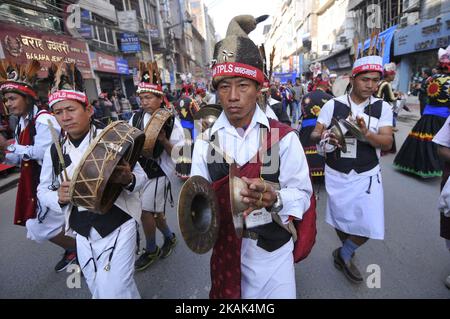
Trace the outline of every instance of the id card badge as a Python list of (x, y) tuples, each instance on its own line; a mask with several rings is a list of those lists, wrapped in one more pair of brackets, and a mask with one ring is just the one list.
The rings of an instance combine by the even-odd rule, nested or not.
[(347, 150), (347, 152), (345, 153), (341, 151), (341, 158), (343, 158), (356, 159), (357, 155), (357, 139), (355, 138), (345, 138)]
[(248, 229), (251, 228), (256, 227), (267, 224), (272, 222), (272, 215), (264, 208), (260, 209), (262, 210), (256, 210), (250, 213), (245, 219), (246, 228)]

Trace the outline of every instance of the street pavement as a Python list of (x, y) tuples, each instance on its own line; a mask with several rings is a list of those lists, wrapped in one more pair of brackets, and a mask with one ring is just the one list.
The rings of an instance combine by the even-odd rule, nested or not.
[[(395, 171), (391, 165), (395, 155), (389, 155), (381, 158), (385, 200), (385, 224), (386, 232), (384, 241), (370, 240), (357, 251), (356, 262), (366, 278), (372, 279), (376, 274), (375, 287), (365, 284), (356, 286), (348, 282), (341, 272), (334, 268), (331, 253), (339, 245), (339, 241), (332, 227), (324, 222), (326, 195), (323, 184), (319, 189), (318, 214), (316, 243), (310, 256), (296, 265), (297, 297), (302, 299), (319, 298), (450, 298), (450, 290), (446, 289), (443, 283), (444, 278), (450, 273), (450, 254), (445, 248), (444, 240), (439, 237), (439, 215), (437, 211), (437, 199), (439, 195), (439, 179), (421, 180)], [(72, 282), (69, 272), (55, 273), (53, 267), (61, 257), (62, 250), (50, 243), (38, 244), (26, 239), (26, 229), (12, 224), (17, 187), (0, 193), (0, 215), (2, 222), (0, 226), (0, 298), (91, 298), (85, 282), (81, 279), (81, 288), (68, 288), (67, 281)], [(210, 252), (204, 255), (194, 254), (188, 249), (180, 235), (175, 209), (171, 207), (167, 214), (169, 224), (178, 237), (178, 243), (173, 254), (167, 258), (159, 261), (144, 271), (136, 274), (135, 278), (142, 297), (151, 299), (160, 298), (188, 299), (207, 298), (210, 286), (209, 269)], [(411, 113), (403, 111), (400, 116), (398, 124), (399, 131), (396, 135), (398, 150), (418, 117), (418, 106), (414, 105)], [(162, 244), (162, 237), (158, 234), (158, 243)]]

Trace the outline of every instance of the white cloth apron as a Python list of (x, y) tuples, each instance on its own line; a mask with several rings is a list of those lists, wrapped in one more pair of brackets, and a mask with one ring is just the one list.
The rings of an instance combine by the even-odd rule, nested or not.
[(348, 234), (382, 240), (384, 239), (384, 200), (381, 173), (379, 165), (367, 172), (357, 174), (353, 169), (349, 174), (341, 173), (325, 165), (325, 185), (328, 196), (326, 212), (326, 222), (334, 227)]
[(257, 241), (251, 239), (243, 238), (241, 248), (241, 297), (244, 299), (296, 299), (296, 287), (294, 263), (292, 250), (294, 246), (292, 239), (275, 251), (269, 252), (257, 246)]

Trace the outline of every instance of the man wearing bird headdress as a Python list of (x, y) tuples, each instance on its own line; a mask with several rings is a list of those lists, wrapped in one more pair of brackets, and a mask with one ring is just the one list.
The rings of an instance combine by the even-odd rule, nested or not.
[[(309, 208), (312, 189), (308, 174), (307, 162), (299, 140), (293, 129), (273, 119), (269, 119), (257, 103), (265, 79), (263, 71), (263, 62), (258, 48), (248, 37), (249, 32), (253, 31), (258, 23), (265, 20), (267, 16), (256, 18), (250, 15), (243, 15), (233, 18), (229, 25), (225, 39), (216, 44), (214, 52), (212, 84), (217, 91), (223, 111), (212, 127), (204, 132), (202, 137), (196, 139), (193, 155), (191, 176), (201, 176), (211, 182), (219, 203), (219, 234), (214, 246), (211, 261), (211, 298), (296, 298), (296, 288), (293, 252), (294, 246), (293, 234), (287, 227), (293, 219), (301, 219), (305, 211)], [(234, 217), (230, 203), (230, 185), (229, 172), (234, 167), (248, 187), (239, 193), (241, 202), (249, 206), (243, 213), (244, 222), (242, 238), (237, 235), (233, 221)], [(263, 154), (264, 159), (260, 158), (257, 154)]]

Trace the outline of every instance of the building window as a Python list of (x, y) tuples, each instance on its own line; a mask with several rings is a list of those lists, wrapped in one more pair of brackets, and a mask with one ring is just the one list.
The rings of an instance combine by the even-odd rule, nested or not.
[(62, 9), (56, 5), (55, 1), (49, 0), (46, 1), (31, 0), (27, 1), (23, 1), (23, 5), (15, 5), (4, 3), (0, 3), (0, 20), (14, 22), (28, 27), (40, 29), (46, 31), (54, 31), (61, 32), (62, 30), (61, 25), (63, 21), (59, 16)]
[(403, 0), (371, 0), (362, 2), (353, 12), (353, 16), (356, 20), (356, 25), (359, 32), (360, 36), (366, 39), (370, 37), (372, 30), (368, 25), (368, 21), (371, 21), (371, 17), (373, 17), (373, 12), (367, 11), (368, 5), (375, 5), (379, 6), (380, 20), (381, 23), (379, 27), (380, 27), (381, 31), (385, 30), (399, 23), (403, 8)]
[(156, 13), (157, 9), (156, 8), (156, 3), (155, 5), (154, 1), (144, 1), (144, 7), (145, 11), (143, 16), (142, 14), (142, 18), (148, 21), (152, 24), (155, 25), (157, 24)]
[(115, 7), (116, 11), (123, 11), (126, 9), (123, 6), (123, 0), (110, 0), (109, 2)]
[[(97, 23), (94, 25), (94, 29), (93, 40), (107, 45), (108, 47), (111, 46), (115, 49), (115, 36), (114, 32), (112, 28), (112, 24), (107, 20), (93, 13), (92, 14), (92, 20)], [(108, 26), (111, 25), (111, 27)]]

